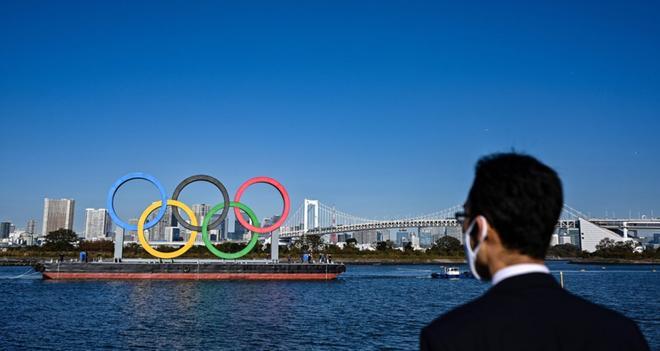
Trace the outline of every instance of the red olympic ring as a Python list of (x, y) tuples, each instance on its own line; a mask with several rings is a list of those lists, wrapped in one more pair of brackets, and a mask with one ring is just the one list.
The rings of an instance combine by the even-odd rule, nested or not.
[(237, 191), (235, 197), (235, 202), (240, 202), (240, 199), (244, 191), (251, 185), (258, 183), (263, 183), (271, 185), (277, 189), (283, 200), (284, 204), (284, 208), (279, 220), (270, 226), (261, 228), (250, 225), (242, 216), (239, 208), (235, 207), (234, 210), (236, 217), (241, 225), (248, 230), (254, 232), (262, 234), (272, 232), (281, 226), (286, 219), (290, 210), (290, 203), (289, 196), (286, 190), (279, 182), (272, 178), (266, 177), (255, 177), (248, 180), (241, 185)]

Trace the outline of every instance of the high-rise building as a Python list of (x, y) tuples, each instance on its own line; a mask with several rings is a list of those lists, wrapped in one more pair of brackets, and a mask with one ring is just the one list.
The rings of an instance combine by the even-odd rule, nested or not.
[(10, 222), (0, 222), (0, 239), (8, 238), (9, 237), (11, 224)]
[(112, 230), (112, 223), (107, 209), (102, 208), (98, 209), (88, 208), (86, 210), (85, 240), (96, 240), (105, 239), (109, 234)]
[[(137, 235), (137, 231), (135, 230), (128, 230), (124, 232), (124, 241), (136, 241), (138, 240)], [(131, 218), (133, 219), (129, 219), (128, 223), (131, 225), (136, 225), (137, 227), (138, 222), (138, 218)]]
[[(244, 240), (246, 235), (249, 231), (240, 223), (238, 219), (235, 219), (233, 236), (232, 234), (231, 239), (236, 240)], [(249, 223), (251, 222), (248, 216), (242, 212), (239, 214), (242, 215), (245, 220)]]
[(164, 237), (164, 241), (172, 242), (181, 240), (180, 233), (180, 228), (171, 226), (169, 226), (165, 228), (164, 233), (165, 233)]
[[(151, 240), (158, 241), (167, 241), (167, 235), (165, 229), (168, 227), (177, 227), (177, 222), (176, 218), (173, 213), (173, 210), (171, 206), (167, 206), (164, 215), (160, 221), (153, 227), (149, 229), (149, 236)], [(158, 211), (157, 209), (148, 216), (148, 221), (153, 221), (157, 215)]]
[[(203, 222), (205, 216), (207, 215), (211, 208), (211, 206), (207, 204), (192, 204), (191, 208), (197, 220), (198, 226), (201, 226)], [(198, 231), (195, 241), (197, 243), (201, 243), (203, 242), (202, 233)], [(188, 231), (188, 235), (190, 235), (190, 231)]]
[(60, 229), (66, 229), (73, 230), (74, 213), (75, 201), (72, 199), (54, 199), (44, 198), (44, 205), (42, 234), (46, 235), (51, 232)]
[(353, 234), (349, 233), (339, 233), (338, 236), (338, 242), (345, 242), (349, 239), (353, 238)]
[[(215, 242), (220, 241), (227, 239), (227, 222), (226, 218), (225, 218), (218, 227), (209, 230), (210, 239)], [(216, 214), (214, 215), (213, 215), (209, 223), (209, 224), (217, 220), (220, 216), (220, 214)], [(201, 234), (200, 232), (200, 236), (201, 238)]]
[(377, 242), (378, 236), (378, 231), (376, 230), (364, 230), (362, 231), (358, 231), (353, 233), (354, 235), (355, 240), (356, 238), (358, 244), (371, 244)]
[(419, 232), (419, 243), (421, 247), (431, 247), (433, 243), (433, 233), (431, 229), (432, 228), (422, 228)]
[(571, 244), (580, 247), (580, 229), (578, 228), (569, 228), (567, 231), (567, 235), (571, 237)]
[(418, 234), (412, 233), (410, 235), (410, 241), (412, 245), (413, 249), (419, 249), (420, 247), (420, 243)]
[(396, 245), (399, 246), (404, 246), (407, 242), (411, 241), (409, 239), (409, 232), (405, 229), (400, 229), (396, 234)]
[(32, 219), (27, 222), (26, 231), (26, 233), (32, 235), (36, 234), (36, 224), (37, 224), (36, 220)]
[(201, 226), (203, 220), (206, 215), (207, 215), (211, 208), (211, 206), (206, 204), (193, 204), (191, 208), (197, 219), (199, 227), (200, 226)]

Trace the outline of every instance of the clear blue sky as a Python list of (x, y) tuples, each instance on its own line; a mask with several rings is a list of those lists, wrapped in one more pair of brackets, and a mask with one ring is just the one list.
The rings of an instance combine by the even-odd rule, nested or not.
[[(235, 3), (107, 1), (3, 1), (0, 5), (0, 220), (10, 219), (22, 228), (30, 217), (41, 221), (44, 196), (76, 198), (76, 229), (82, 229), (85, 207), (104, 207), (106, 191), (115, 179), (131, 170), (151, 173), (161, 180), (170, 194), (178, 182), (191, 174), (208, 173), (223, 181), (232, 195), (243, 180), (258, 175), (271, 175), (286, 185), (296, 208), (304, 197), (315, 198), (350, 213), (371, 217), (430, 213), (462, 202), (472, 180), (474, 163), (483, 154), (514, 149), (535, 155), (558, 170), (564, 181), (566, 202), (594, 215), (660, 212), (660, 5), (656, 2), (455, 2), (247, 2)], [(136, 218), (148, 202), (157, 200), (157, 193), (146, 182), (134, 182), (123, 188), (117, 198), (120, 216)], [(262, 218), (280, 211), (276, 193), (264, 185), (250, 189), (244, 201)], [(209, 185), (195, 184), (184, 192), (183, 201), (217, 203), (220, 198)]]

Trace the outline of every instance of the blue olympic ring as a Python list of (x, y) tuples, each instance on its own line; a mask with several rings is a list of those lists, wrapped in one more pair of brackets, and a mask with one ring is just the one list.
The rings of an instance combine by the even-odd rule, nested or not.
[[(106, 205), (109, 213), (114, 223), (125, 230), (136, 231), (138, 230), (137, 225), (127, 223), (121, 220), (114, 210), (114, 198), (117, 191), (124, 183), (134, 179), (141, 179), (146, 180), (155, 185), (159, 190), (161, 197), (161, 203), (166, 204), (167, 202), (167, 195), (163, 186), (156, 178), (149, 174), (140, 172), (133, 172), (135, 173), (130, 173), (118, 179), (111, 187), (108, 193)], [(155, 218), (144, 225), (144, 229), (148, 229), (156, 225), (164, 216), (166, 210), (166, 206), (161, 206)]]

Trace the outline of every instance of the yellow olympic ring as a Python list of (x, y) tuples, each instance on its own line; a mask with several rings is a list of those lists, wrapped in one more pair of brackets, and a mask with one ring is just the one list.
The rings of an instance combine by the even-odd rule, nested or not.
[[(194, 245), (197, 233), (196, 231), (191, 231), (189, 239), (186, 244), (177, 250), (172, 252), (162, 252), (157, 250), (150, 246), (144, 235), (144, 225), (148, 216), (155, 210), (163, 205), (161, 200), (153, 203), (148, 207), (144, 211), (139, 218), (137, 226), (138, 238), (143, 248), (154, 257), (168, 259), (180, 256), (189, 250)], [(180, 201), (168, 199), (167, 201), (167, 205), (181, 208), (188, 216), (192, 225), (197, 227), (198, 223), (194, 213), (189, 207)]]

